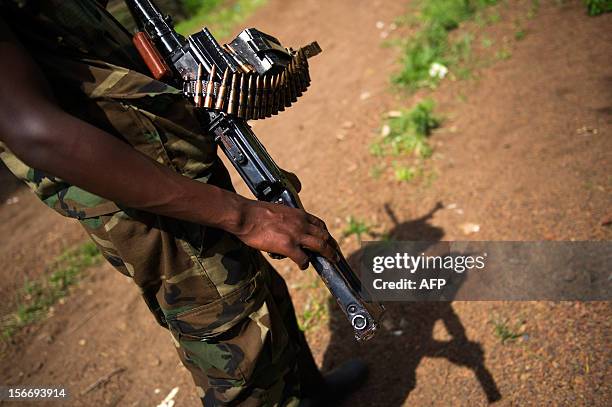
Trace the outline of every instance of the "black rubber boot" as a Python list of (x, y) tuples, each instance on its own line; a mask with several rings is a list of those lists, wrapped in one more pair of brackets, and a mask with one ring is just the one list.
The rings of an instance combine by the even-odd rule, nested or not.
[(299, 407), (313, 407), (336, 406), (344, 399), (353, 392), (357, 390), (366, 381), (368, 374), (368, 367), (363, 361), (356, 359), (351, 359), (331, 371), (323, 376), (325, 384), (316, 394), (309, 398), (301, 400)]

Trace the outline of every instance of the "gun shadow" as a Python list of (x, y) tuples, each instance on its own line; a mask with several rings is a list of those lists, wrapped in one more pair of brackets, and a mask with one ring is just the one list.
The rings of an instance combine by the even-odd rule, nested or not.
[[(424, 357), (444, 358), (456, 365), (467, 367), (473, 371), (482, 388), (489, 403), (500, 400), (502, 396), (493, 377), (485, 365), (483, 349), (479, 343), (469, 340), (461, 321), (450, 302), (406, 302), (386, 303), (387, 312), (385, 319), (390, 329), (381, 328), (377, 336), (365, 345), (355, 343), (352, 331), (334, 300), (329, 303), (331, 339), (325, 353), (322, 370), (328, 371), (349, 358), (358, 357), (364, 360), (370, 368), (370, 376), (365, 386), (346, 400), (345, 405), (364, 406), (382, 405), (387, 406), (401, 406), (416, 385), (416, 369)], [(441, 240), (444, 235), (443, 229), (433, 226), (429, 222), (435, 212), (443, 206), (439, 202), (429, 213), (417, 219), (400, 223), (386, 204), (385, 209), (395, 224), (389, 234), (394, 240), (435, 242)], [(437, 340), (433, 338), (434, 325), (438, 320), (442, 321), (451, 340)], [(363, 251), (359, 250), (350, 255), (348, 259), (352, 266), (356, 267)]]

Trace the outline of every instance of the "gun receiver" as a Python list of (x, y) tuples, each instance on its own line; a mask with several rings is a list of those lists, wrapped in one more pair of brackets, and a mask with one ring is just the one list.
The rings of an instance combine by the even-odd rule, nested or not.
[[(176, 32), (169, 17), (164, 17), (151, 0), (125, 0), (140, 29), (144, 31), (158, 50), (163, 60), (147, 65), (156, 67), (166, 65), (170, 67), (173, 74), (164, 76), (166, 81), (184, 90), (185, 95), (191, 100), (196, 99), (203, 108), (199, 110), (208, 130), (249, 188), (258, 200), (282, 204), (296, 208), (303, 208), (296, 191), (253, 132), (245, 120), (268, 117), (290, 105), (308, 86), (310, 79), (307, 68), (307, 58), (320, 52), (320, 48), (314, 43), (296, 52), (282, 48), (275, 38), (253, 29), (246, 30), (230, 44), (224, 47), (220, 46), (207, 29), (185, 38)], [(366, 340), (372, 337), (384, 312), (384, 307), (377, 303), (367, 303), (360, 294), (366, 291), (344, 257), (335, 265), (319, 254), (308, 252), (309, 260), (336, 300), (350, 323), (358, 340)], [(207, 82), (201, 79), (203, 69), (208, 75)], [(142, 58), (148, 58), (155, 53), (149, 51)], [(203, 104), (203, 89), (207, 89)], [(191, 92), (191, 83), (196, 91)]]

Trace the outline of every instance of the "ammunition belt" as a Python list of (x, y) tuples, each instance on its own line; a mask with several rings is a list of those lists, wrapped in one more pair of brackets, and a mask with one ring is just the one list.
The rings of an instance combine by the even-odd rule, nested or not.
[(254, 72), (225, 72), (221, 83), (204, 80), (199, 85), (197, 80), (185, 81), (183, 85), (183, 93), (190, 98), (196, 97), (198, 88), (202, 90), (198, 99), (207, 101), (204, 107), (217, 109), (232, 115), (249, 120), (263, 119), (275, 115), (289, 107), (305, 92), (309, 85), (311, 80), (309, 72), (308, 58), (317, 55), (322, 49), (314, 42), (296, 51), (290, 51), (292, 55), (291, 60), (281, 73), (259, 75)]

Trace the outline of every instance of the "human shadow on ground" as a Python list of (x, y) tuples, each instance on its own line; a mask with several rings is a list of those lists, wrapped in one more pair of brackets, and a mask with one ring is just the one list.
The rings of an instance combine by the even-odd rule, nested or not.
[[(375, 337), (366, 343), (359, 344), (354, 340), (352, 330), (336, 303), (332, 298), (329, 305), (330, 315), (329, 323), (331, 338), (325, 353), (322, 370), (326, 372), (348, 359), (357, 357), (365, 361), (370, 368), (370, 375), (367, 383), (346, 401), (344, 405), (359, 406), (401, 406), (409, 394), (416, 386), (416, 370), (424, 357), (444, 358), (456, 365), (467, 367), (473, 371), (489, 403), (502, 399), (493, 376), (485, 366), (484, 353), (480, 343), (468, 340), (463, 324), (449, 302), (404, 302), (386, 303), (385, 327), (381, 328)], [(388, 233), (392, 239), (398, 241), (419, 241), (436, 242), (441, 240), (444, 235), (444, 230), (429, 223), (434, 213), (443, 206), (439, 202), (430, 212), (420, 218), (400, 223), (389, 208), (384, 207), (396, 226)], [(442, 321), (451, 339), (441, 341), (433, 338), (434, 325), (438, 320)], [(348, 260), (355, 270), (362, 253), (361, 249), (349, 255)], [(446, 389), (440, 388), (432, 392), (442, 392)]]

